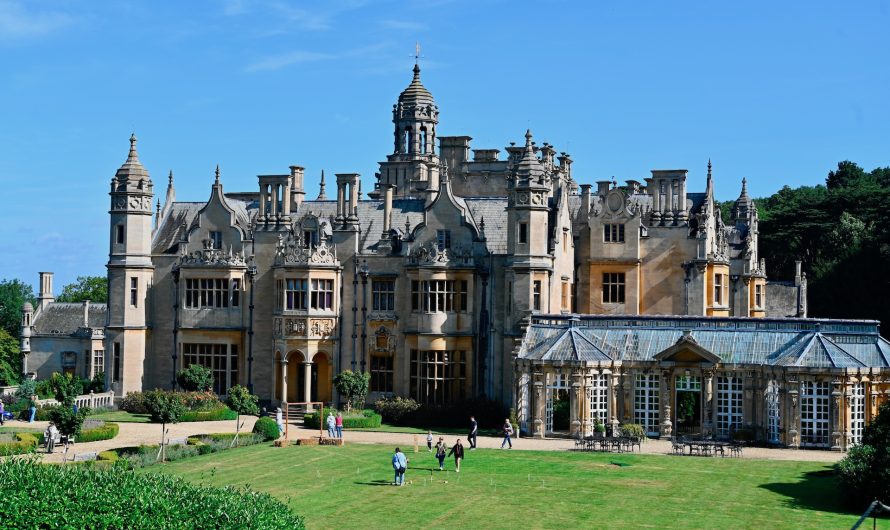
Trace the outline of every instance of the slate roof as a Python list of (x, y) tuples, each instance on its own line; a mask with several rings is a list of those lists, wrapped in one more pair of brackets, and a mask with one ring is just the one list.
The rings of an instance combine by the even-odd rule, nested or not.
[[(79, 328), (83, 327), (83, 303), (68, 303), (54, 302), (45, 307), (37, 314), (33, 323), (35, 334), (52, 335), (69, 335), (76, 332)], [(104, 328), (106, 320), (107, 305), (92, 302), (89, 307), (88, 322), (90, 328)]]
[(574, 321), (562, 316), (537, 316), (528, 329), (520, 348), (519, 359), (547, 360), (547, 354), (560, 360), (569, 360), (570, 355), (563, 350), (569, 346), (559, 347), (561, 337), (571, 333), (575, 344), (591, 344), (608, 358), (623, 361), (654, 361), (654, 356), (675, 344), (687, 330), (698, 345), (718, 356), (723, 364), (744, 364), (830, 368), (890, 367), (890, 344), (879, 335), (877, 321), (786, 319), (717, 318), (672, 316), (663, 317), (617, 316), (581, 316)]

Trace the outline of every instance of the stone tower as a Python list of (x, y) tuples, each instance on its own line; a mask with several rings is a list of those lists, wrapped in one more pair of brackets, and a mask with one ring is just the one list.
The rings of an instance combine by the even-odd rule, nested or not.
[(378, 175), (378, 188), (388, 185), (395, 185), (394, 195), (396, 198), (425, 197), (427, 193), (434, 193), (438, 190), (439, 172), (439, 159), (435, 151), (436, 139), (436, 130), (439, 112), (432, 95), (421, 83), (419, 65), (415, 64), (411, 84), (399, 95), (397, 103), (393, 106), (394, 146), (393, 154), (387, 156), (387, 162), (380, 162), (380, 171)]
[(146, 317), (147, 312), (148, 290), (151, 286), (154, 268), (151, 258), (152, 207), (153, 185), (148, 173), (139, 160), (136, 148), (136, 138), (133, 134), (130, 139), (130, 151), (127, 159), (111, 180), (110, 197), (110, 251), (107, 265), (109, 289), (108, 304), (108, 319), (106, 331), (106, 376), (108, 385), (119, 395), (142, 389), (143, 368), (148, 332)]
[[(512, 274), (512, 306), (527, 308), (533, 312), (550, 313), (549, 272), (552, 266), (548, 250), (548, 200), (551, 189), (550, 174), (535, 154), (531, 131), (526, 131), (526, 143), (521, 156), (513, 168), (508, 199), (508, 230), (507, 239), (509, 252), (512, 256), (510, 263)], [(514, 322), (523, 315), (514, 315)]]

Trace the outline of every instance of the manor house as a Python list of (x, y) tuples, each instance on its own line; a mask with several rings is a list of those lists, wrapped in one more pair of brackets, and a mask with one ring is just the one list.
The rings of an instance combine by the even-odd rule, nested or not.
[[(392, 146), (364, 197), (359, 173), (322, 174), (318, 193), (304, 188), (304, 168), (295, 164), (280, 174), (258, 176), (255, 190), (225, 191), (221, 169), (209, 173), (209, 197), (197, 202), (177, 200), (172, 171), (163, 197), (156, 197), (153, 180), (138, 159), (136, 136), (130, 138), (129, 156), (110, 181), (108, 278), (110, 290), (104, 325), (95, 326), (92, 307), (53, 307), (51, 281), (41, 280), (41, 306), (23, 311), (30, 368), (42, 377), (63, 367), (87, 376), (103, 371), (116, 394), (158, 387), (175, 387), (175, 372), (193, 363), (211, 367), (219, 394), (236, 384), (246, 385), (267, 402), (333, 401), (332, 377), (342, 369), (371, 373), (371, 400), (384, 395), (409, 396), (426, 403), (443, 403), (483, 395), (519, 407), (523, 430), (539, 436), (559, 431), (588, 432), (596, 421), (639, 421), (653, 434), (670, 434), (669, 422), (697, 431), (753, 424), (771, 439), (792, 445), (801, 441), (772, 427), (775, 417), (744, 412), (765, 383), (747, 374), (801, 365), (814, 368), (813, 382), (847, 390), (848, 371), (887, 367), (886, 345), (873, 322), (855, 339), (870, 343), (879, 353), (864, 357), (824, 332), (810, 348), (824, 348), (827, 354), (794, 356), (796, 364), (775, 366), (740, 340), (729, 350), (710, 346), (698, 330), (716, 327), (727, 333), (776, 325), (797, 345), (808, 320), (780, 320), (806, 317), (806, 280), (801, 270), (791, 282), (767, 282), (765, 261), (758, 253), (758, 213), (742, 179), (741, 192), (724, 221), (714, 196), (715, 179), (708, 161), (704, 191), (687, 191), (687, 170), (654, 170), (645, 179), (578, 184), (571, 156), (547, 142), (536, 142), (531, 132), (503, 149), (473, 149), (470, 136), (439, 136), (439, 109), (414, 65), (413, 78), (392, 107)], [(706, 382), (688, 419), (670, 412), (679, 383), (698, 388)], [(805, 378), (775, 377), (778, 400), (802, 390)], [(571, 424), (553, 424), (554, 404), (570, 401)], [(665, 332), (649, 341), (629, 331), (619, 338), (612, 331), (621, 327)], [(771, 349), (781, 351), (784, 343), (764, 329)], [(572, 314), (610, 315), (610, 319), (576, 320)], [(727, 367), (740, 375), (706, 375)], [(869, 396), (880, 387), (871, 385), (855, 391)]]

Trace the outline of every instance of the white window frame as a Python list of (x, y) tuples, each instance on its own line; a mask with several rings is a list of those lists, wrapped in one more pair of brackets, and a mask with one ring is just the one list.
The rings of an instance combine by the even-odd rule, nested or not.
[(609, 374), (594, 374), (590, 379), (587, 389), (587, 397), (589, 405), (591, 430), (592, 429), (597, 422), (604, 424), (608, 421), (609, 415)]
[(546, 388), (545, 413), (545, 432), (553, 432), (553, 424), (554, 402), (558, 399), (558, 395), (560, 390), (570, 391), (569, 378), (569, 374), (563, 373), (557, 373), (553, 374), (547, 374), (547, 378), (548, 384)]
[(634, 423), (641, 425), (649, 436), (656, 436), (660, 434), (660, 390), (661, 381), (659, 374), (636, 374), (634, 389)]
[(860, 444), (864, 433), (865, 423), (865, 383), (861, 382), (852, 385), (850, 396), (850, 443), (854, 445)]
[(801, 447), (825, 447), (829, 446), (830, 422), (830, 384), (825, 381), (800, 381), (800, 419)]
[(766, 387), (765, 397), (767, 412), (767, 434), (769, 442), (775, 444), (779, 443), (780, 426), (781, 412), (779, 383), (775, 380), (769, 380)]
[(714, 300), (713, 302), (715, 306), (724, 306), (725, 304), (724, 298), (725, 278), (725, 274), (721, 273), (714, 273)]
[(728, 437), (734, 429), (742, 426), (743, 418), (743, 383), (741, 377), (731, 375), (727, 375), (717, 377), (717, 398), (716, 431), (719, 436)]
[(93, 378), (99, 373), (104, 373), (105, 350), (92, 350), (91, 358), (92, 358), (90, 377)]

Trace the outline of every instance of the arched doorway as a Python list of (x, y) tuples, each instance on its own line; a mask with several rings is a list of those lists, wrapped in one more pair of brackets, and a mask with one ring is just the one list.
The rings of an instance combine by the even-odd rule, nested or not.
[(287, 402), (304, 402), (304, 372), (305, 366), (304, 364), (305, 358), (301, 351), (293, 351), (288, 354), (287, 379)]
[(313, 401), (331, 402), (332, 398), (332, 368), (327, 353), (320, 352), (315, 354), (312, 360), (312, 381), (311, 396)]

